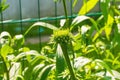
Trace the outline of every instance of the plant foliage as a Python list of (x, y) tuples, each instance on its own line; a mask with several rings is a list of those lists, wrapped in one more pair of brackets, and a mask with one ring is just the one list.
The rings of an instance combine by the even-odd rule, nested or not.
[[(80, 15), (73, 19), (71, 23), (69, 23), (69, 19), (68, 19), (66, 10), (65, 9), (66, 20), (61, 20), (60, 25), (60, 27), (52, 25), (48, 23), (42, 22), (38, 22), (32, 25), (25, 33), (25, 34), (16, 35), (13, 37), (7, 32), (2, 32), (0, 35), (0, 62), (1, 60), (0, 67), (0, 79), (5, 80), (119, 80), (120, 78), (120, 42), (119, 38), (120, 36), (120, 13), (116, 6), (115, 1), (113, 5), (110, 0), (100, 0), (102, 14), (96, 21), (94, 18), (86, 16), (84, 15), (87, 13), (97, 4), (98, 0), (84, 0), (84, 3), (78, 14), (78, 15)], [(51, 39), (46, 46), (42, 47), (42, 49), (40, 53), (36, 52), (38, 51), (31, 50), (27, 47), (24, 46), (25, 41), (24, 38), (32, 28), (36, 27), (37, 26), (45, 27), (53, 31), (53, 34), (51, 35)], [(60, 0), (64, 2), (63, 3), (64, 8), (66, 9), (66, 7), (65, 0)], [(86, 4), (88, 8), (85, 13), (85, 11)], [(75, 0), (74, 5), (76, 4), (78, 0)], [(77, 27), (77, 31), (75, 33), (74, 31)]]

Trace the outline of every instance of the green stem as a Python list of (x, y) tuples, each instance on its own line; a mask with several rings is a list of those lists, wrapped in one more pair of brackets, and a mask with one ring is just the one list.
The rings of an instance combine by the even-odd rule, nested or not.
[(3, 57), (1, 57), (3, 62), (4, 67), (6, 75), (6, 80), (10, 80), (9, 73), (9, 69), (8, 71), (6, 63)]
[(70, 42), (70, 46), (72, 47), (71, 50), (73, 57), (72, 61), (73, 59), (73, 66), (74, 64), (75, 55), (74, 52), (72, 42)]
[(66, 5), (66, 2), (67, 1), (63, 0), (64, 11), (65, 13), (66, 21), (68, 18)]
[(73, 69), (71, 65), (70, 59), (68, 55), (67, 46), (66, 44), (61, 44), (63, 43), (60, 44), (63, 51), (63, 54), (65, 58), (67, 65), (71, 75), (72, 79), (72, 80), (76, 80), (75, 75)]

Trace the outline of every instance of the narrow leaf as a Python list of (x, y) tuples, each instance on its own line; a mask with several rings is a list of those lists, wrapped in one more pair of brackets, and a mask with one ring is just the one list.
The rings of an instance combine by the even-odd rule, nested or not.
[[(60, 45), (58, 43), (56, 54), (56, 66), (57, 76), (59, 76), (65, 69), (65, 62), (62, 50)], [(63, 78), (58, 78), (56, 79), (61, 80)]]
[(108, 65), (103, 61), (102, 60), (96, 59), (95, 62), (101, 64), (101, 66), (102, 66), (108, 70), (111, 74), (113, 74), (112, 71)]
[(100, 7), (105, 20), (106, 23), (108, 16), (109, 6), (110, 0), (100, 0)]
[(17, 55), (13, 60), (13, 61), (17, 61), (25, 57), (30, 56), (36, 56), (34, 57), (39, 56), (41, 55), (36, 51), (32, 50), (30, 51), (24, 52)]
[(57, 30), (58, 28), (51, 24), (43, 22), (38, 22), (36, 23), (31, 26), (30, 27), (25, 33), (24, 35), (26, 35), (32, 28), (36, 27), (40, 27), (40, 26), (51, 29), (52, 30)]
[(73, 5), (74, 8), (76, 4), (77, 4), (78, 0), (74, 0)]
[(31, 71), (33, 71), (34, 67), (38, 65), (38, 63), (39, 65), (41, 61), (45, 59), (41, 56), (38, 56), (36, 57), (31, 61), (29, 67), (28, 65), (28, 69), (25, 71), (24, 76), (25, 80), (30, 80), (32, 75)]
[(38, 64), (40, 65), (36, 65), (33, 70), (32, 73), (32, 80), (36, 80), (41, 71), (46, 65), (44, 64)]
[(47, 77), (49, 73), (54, 65), (52, 64), (53, 65), (49, 65), (43, 68), (43, 70), (42, 70), (40, 75), (39, 76), (37, 80), (47, 80)]
[(111, 9), (108, 15), (107, 23), (105, 27), (105, 31), (107, 39), (110, 40), (109, 34), (110, 35), (112, 30), (112, 26), (114, 22), (113, 11), (112, 13)]
[(86, 2), (85, 2), (79, 12), (78, 15), (83, 15), (87, 13), (92, 9), (93, 9), (95, 5), (96, 5), (99, 0), (90, 0)]
[(97, 26), (97, 24), (94, 20), (94, 19), (91, 18), (86, 16), (79, 16), (75, 18), (72, 22), (71, 27), (70, 25), (70, 30), (75, 29), (73, 28), (82, 22), (86, 20), (88, 20), (92, 23), (94, 28), (98, 31), (99, 30)]

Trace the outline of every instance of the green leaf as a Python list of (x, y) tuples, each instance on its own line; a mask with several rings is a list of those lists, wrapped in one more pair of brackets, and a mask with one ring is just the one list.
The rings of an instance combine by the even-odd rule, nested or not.
[[(18, 75), (22, 74), (21, 73), (22, 68), (20, 67), (23, 66), (19, 63), (15, 62), (11, 67), (9, 72), (10, 78), (12, 80), (17, 80)], [(21, 79), (20, 78), (20, 80), (21, 80)]]
[(0, 34), (0, 44), (3, 44), (1, 45), (6, 44), (10, 44), (11, 40), (11, 36), (8, 32), (4, 31)]
[(0, 34), (0, 38), (11, 38), (11, 36), (8, 32), (4, 31)]
[(31, 50), (30, 51), (24, 52), (17, 55), (13, 60), (14, 61), (18, 61), (27, 56), (31, 56), (29, 55), (36, 57), (36, 56), (40, 56), (40, 55), (37, 51)]
[(6, 45), (3, 45), (1, 49), (0, 55), (4, 58), (5, 61), (6, 59), (6, 58), (8, 54), (13, 52), (13, 50), (10, 46)]
[[(30, 63), (30, 64), (24, 74), (24, 76), (25, 80), (30, 80), (30, 79), (32, 75), (31, 71), (33, 71), (34, 67), (41, 63), (41, 60), (42, 62), (45, 58), (42, 56), (38, 56), (34, 58)], [(43, 80), (44, 80), (44, 79), (43, 78)]]
[(104, 27), (102, 28), (96, 32), (92, 40), (93, 43), (102, 33), (104, 29)]
[(57, 30), (58, 28), (51, 24), (43, 22), (37, 22), (31, 26), (30, 27), (25, 33), (24, 36), (33, 28), (36, 27), (40, 27), (40, 26), (51, 29), (52, 30)]
[(85, 20), (90, 19), (90, 17), (84, 16), (78, 16), (73, 20), (71, 25), (74, 26)]
[(93, 9), (95, 5), (96, 5), (99, 0), (90, 0), (86, 2), (85, 2), (79, 12), (78, 15), (83, 15), (87, 13), (92, 9)]
[(75, 59), (75, 62), (74, 67), (78, 70), (87, 64), (91, 62), (92, 61), (88, 58), (83, 57), (79, 57)]
[(120, 80), (120, 72), (113, 70), (112, 71), (114, 75), (113, 75), (115, 79)]
[(40, 65), (36, 65), (33, 70), (32, 73), (32, 80), (36, 80), (41, 71), (46, 65), (44, 64), (38, 64)]
[(110, 37), (109, 37), (111, 33), (112, 29), (112, 26), (114, 22), (114, 19), (112, 10), (110, 10), (108, 14), (106, 15), (108, 15), (107, 24), (105, 26), (105, 31), (107, 39), (110, 40)]
[(76, 4), (77, 4), (78, 0), (74, 0), (73, 5), (74, 8)]
[(84, 21), (90, 19), (90, 17), (84, 16), (77, 16), (72, 22), (71, 27), (70, 25), (70, 30), (73, 30), (74, 27)]
[(107, 21), (108, 17), (109, 10), (109, 6), (110, 0), (100, 0), (100, 6), (103, 16), (104, 14), (105, 23)]
[(113, 74), (112, 71), (112, 70), (104, 61), (97, 59), (96, 58), (95, 62), (100, 64), (102, 66), (108, 71), (112, 74)]
[(86, 20), (88, 20), (93, 24), (92, 28), (92, 32), (94, 28), (95, 31), (95, 28), (98, 32), (99, 30), (97, 26), (97, 24), (94, 19), (91, 18), (86, 16), (77, 16), (72, 22), (71, 27), (70, 25), (70, 30), (73, 30), (74, 28), (75, 27), (82, 22)]
[(25, 39), (24, 41), (24, 36), (22, 35), (15, 35), (14, 39), (12, 40), (14, 40), (14, 44), (15, 48), (19, 49), (20, 48), (23, 46)]
[(63, 78), (59, 77), (61, 73), (65, 70), (65, 62), (62, 50), (60, 45), (58, 43), (56, 54), (56, 70), (57, 80), (63, 80)]
[(42, 71), (40, 73), (39, 78), (38, 76), (37, 80), (47, 80), (47, 77), (52, 68), (56, 65), (53, 64), (52, 65), (48, 65), (42, 69)]

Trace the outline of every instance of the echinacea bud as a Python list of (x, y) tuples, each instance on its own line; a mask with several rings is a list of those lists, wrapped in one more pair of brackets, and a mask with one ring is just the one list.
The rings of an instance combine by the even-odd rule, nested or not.
[(71, 39), (72, 41), (71, 33), (70, 35), (69, 29), (65, 29), (61, 30), (58, 30), (54, 31), (54, 33), (53, 37), (55, 42), (60, 43), (69, 43), (70, 41)]

